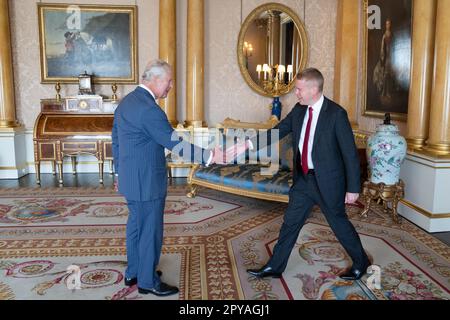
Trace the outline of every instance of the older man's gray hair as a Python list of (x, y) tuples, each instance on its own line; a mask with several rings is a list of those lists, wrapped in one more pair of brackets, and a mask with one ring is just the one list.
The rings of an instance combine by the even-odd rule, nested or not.
[(148, 63), (142, 75), (142, 81), (149, 82), (153, 80), (155, 78), (160, 78), (170, 72), (171, 72), (172, 68), (171, 67), (167, 62), (163, 60), (157, 59), (158, 60), (153, 60)]

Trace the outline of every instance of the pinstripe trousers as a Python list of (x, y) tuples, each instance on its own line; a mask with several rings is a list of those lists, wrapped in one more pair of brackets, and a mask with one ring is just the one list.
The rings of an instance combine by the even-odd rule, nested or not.
[(158, 286), (161, 282), (159, 277), (156, 272), (160, 257), (163, 240), (163, 218), (165, 203), (165, 198), (149, 201), (135, 201), (127, 200), (129, 212), (126, 230), (126, 241), (128, 265), (124, 275), (128, 278), (137, 277), (138, 287), (146, 289), (151, 289)]

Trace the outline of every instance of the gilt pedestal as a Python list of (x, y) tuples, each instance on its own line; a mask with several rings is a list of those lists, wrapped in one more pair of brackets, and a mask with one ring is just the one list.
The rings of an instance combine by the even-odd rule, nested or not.
[[(369, 210), (372, 202), (375, 201), (379, 203), (383, 202), (384, 212), (388, 214), (390, 210), (393, 219), (395, 223), (400, 223), (400, 219), (397, 211), (398, 203), (404, 196), (404, 183), (401, 179), (400, 181), (393, 185), (387, 185), (383, 183), (375, 183), (367, 181), (363, 184), (364, 209), (361, 213), (361, 216), (366, 217)], [(392, 208), (389, 208), (389, 203), (392, 203)]]

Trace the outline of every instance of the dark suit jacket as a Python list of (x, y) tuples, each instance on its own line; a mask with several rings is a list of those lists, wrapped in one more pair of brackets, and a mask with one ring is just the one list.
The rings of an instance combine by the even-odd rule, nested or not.
[[(196, 160), (201, 163), (208, 160), (210, 152), (187, 143), (178, 137), (169, 123), (165, 112), (159, 107), (150, 93), (141, 87), (137, 88), (123, 99), (115, 111), (113, 128), (112, 132), (113, 152), (115, 172), (119, 174), (119, 192), (124, 195), (127, 200), (142, 201), (148, 201), (163, 198), (167, 193), (167, 173), (165, 153), (164, 147), (171, 151), (176, 145), (180, 150), (180, 156), (189, 157), (188, 161)], [(183, 154), (183, 150), (190, 151)], [(179, 148), (181, 143), (183, 147)]]
[[(313, 143), (312, 155), (317, 183), (322, 196), (327, 204), (332, 207), (342, 206), (344, 202), (346, 192), (355, 193), (360, 193), (360, 169), (358, 152), (355, 143), (352, 129), (346, 111), (339, 105), (325, 97), (324, 102), (318, 120)], [(308, 107), (298, 103), (292, 110), (274, 129), (279, 129), (279, 140), (292, 132), (292, 145), (294, 152), (294, 168), (293, 177), (294, 183), (305, 183), (305, 180), (300, 178), (302, 174), (300, 161), (301, 157), (300, 151), (298, 147), (304, 118)], [(271, 135), (269, 130), (267, 137), (269, 144)]]

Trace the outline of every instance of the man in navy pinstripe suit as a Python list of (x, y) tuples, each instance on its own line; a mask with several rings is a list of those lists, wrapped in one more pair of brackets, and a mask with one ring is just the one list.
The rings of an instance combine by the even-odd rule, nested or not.
[(125, 285), (131, 286), (137, 284), (139, 293), (144, 294), (151, 293), (160, 296), (172, 295), (178, 293), (178, 288), (160, 281), (161, 272), (157, 271), (163, 240), (163, 216), (167, 191), (167, 174), (165, 154), (164, 148), (171, 150), (180, 144), (184, 144), (180, 150), (190, 150), (190, 161), (201, 163), (221, 163), (220, 157), (222, 156), (220, 149), (206, 150), (187, 143), (178, 138), (168, 121), (166, 114), (157, 104), (156, 100), (166, 98), (173, 84), (171, 67), (165, 62), (157, 59), (148, 64), (142, 76), (142, 83), (122, 100), (115, 112), (112, 136), (115, 171), (118, 176), (118, 190), (127, 199), (129, 213), (126, 231), (126, 240), (128, 265), (125, 274)]

